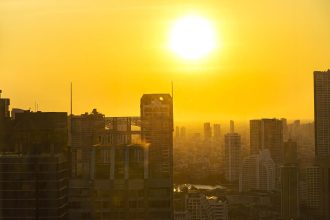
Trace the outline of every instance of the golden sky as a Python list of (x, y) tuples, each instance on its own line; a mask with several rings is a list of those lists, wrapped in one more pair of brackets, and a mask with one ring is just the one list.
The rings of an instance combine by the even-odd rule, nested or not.
[[(175, 119), (180, 121), (193, 120), (247, 119), (265, 117), (281, 117), (307, 119), (313, 118), (313, 87), (312, 74), (314, 70), (325, 70), (330, 68), (330, 0), (222, 0), (185, 1), (127, 0), (0, 0), (0, 87), (4, 92), (4, 96), (12, 98), (12, 107), (33, 108), (36, 100), (41, 111), (69, 111), (69, 90), (70, 80), (74, 85), (74, 113), (79, 114), (90, 110), (94, 107), (107, 115), (118, 116), (139, 115), (139, 101), (143, 93), (157, 93), (170, 92), (172, 79), (175, 87)], [(215, 29), (217, 38), (222, 47), (203, 59), (194, 62), (184, 60), (174, 55), (168, 48), (169, 32), (175, 21), (191, 12), (198, 14), (211, 22)]]

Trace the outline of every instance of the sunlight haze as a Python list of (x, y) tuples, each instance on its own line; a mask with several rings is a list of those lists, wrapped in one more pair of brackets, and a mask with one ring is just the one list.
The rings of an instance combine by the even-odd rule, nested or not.
[[(104, 114), (113, 116), (128, 115), (139, 115), (139, 102), (143, 93), (171, 93), (171, 81), (174, 81), (174, 120), (203, 120), (250, 119), (256, 117), (281, 117), (307, 119), (313, 118), (313, 70), (325, 70), (329, 67), (330, 47), (330, 0), (320, 0), (222, 1), (144, 1), (122, 1), (30, 0), (1, 0), (0, 5), (0, 87), (3, 91), (3, 96), (11, 98), (12, 107), (33, 108), (36, 101), (41, 111), (69, 111), (69, 87), (72, 80), (74, 89), (74, 114), (80, 114), (96, 108)], [(192, 11), (211, 22), (216, 33), (215, 44), (221, 44), (221, 49), (215, 49), (203, 58), (194, 61), (182, 59), (168, 49), (169, 36), (175, 22)]]

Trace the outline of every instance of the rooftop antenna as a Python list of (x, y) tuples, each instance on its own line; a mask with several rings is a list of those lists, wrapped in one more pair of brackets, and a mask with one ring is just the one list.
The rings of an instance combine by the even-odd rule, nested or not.
[(73, 99), (73, 94), (72, 81), (70, 84), (70, 114), (72, 117), (73, 106), (72, 101), (73, 103), (72, 97)]

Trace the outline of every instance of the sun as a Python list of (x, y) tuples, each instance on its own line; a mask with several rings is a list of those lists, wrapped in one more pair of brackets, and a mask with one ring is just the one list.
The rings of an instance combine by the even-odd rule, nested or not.
[(200, 16), (196, 15), (188, 15), (176, 21), (173, 26), (170, 33), (169, 46), (172, 51), (177, 55), (184, 59), (191, 60), (195, 60), (203, 58), (211, 52), (216, 48), (216, 40), (215, 33), (214, 29), (209, 21)]

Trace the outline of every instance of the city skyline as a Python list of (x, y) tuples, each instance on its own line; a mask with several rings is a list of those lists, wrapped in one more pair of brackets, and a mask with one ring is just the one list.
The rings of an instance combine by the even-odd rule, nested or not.
[[(72, 1), (58, 2), (34, 0), (22, 2), (5, 0), (0, 3), (0, 9), (7, 13), (1, 13), (0, 18), (3, 23), (3, 34), (0, 43), (0, 67), (2, 82), (1, 87), (17, 106), (27, 109), (37, 102), (41, 111), (69, 111), (69, 85), (72, 80), (74, 87), (74, 113), (79, 114), (95, 107), (107, 115), (137, 115), (139, 111), (137, 101), (140, 94), (159, 92), (170, 93), (172, 80), (174, 84), (174, 119), (180, 121), (189, 121), (199, 118), (204, 121), (209, 120), (245, 120), (253, 118), (265, 117), (313, 119), (313, 86), (311, 72), (327, 70), (330, 45), (329, 2), (324, 0), (312, 1), (256, 1), (249, 3), (242, 1), (234, 3), (227, 1), (209, 1), (185, 3), (162, 3), (142, 1), (137, 2), (129, 1), (119, 3), (99, 1), (101, 4), (84, 1), (78, 5)], [(183, 60), (168, 50), (167, 45), (171, 27), (175, 21), (192, 12), (201, 15), (213, 24), (221, 48), (214, 51), (204, 58), (194, 62)], [(87, 99), (94, 99), (93, 105), (83, 101)], [(127, 100), (133, 107), (126, 104), (121, 100)]]
[(127, 0), (0, 0), (0, 219), (101, 220), (330, 220), (330, 5), (330, 0), (235, 0), (141, 1)]

